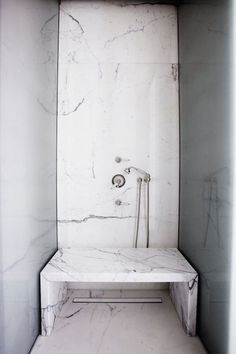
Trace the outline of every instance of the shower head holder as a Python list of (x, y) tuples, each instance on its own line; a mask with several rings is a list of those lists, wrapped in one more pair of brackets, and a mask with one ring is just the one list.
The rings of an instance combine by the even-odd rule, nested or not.
[(140, 174), (144, 176), (143, 179), (146, 182), (150, 182), (151, 179), (150, 174), (143, 170), (139, 168), (132, 166), (131, 166), (127, 168), (126, 167), (124, 171), (129, 174), (130, 173), (132, 169), (139, 173)]

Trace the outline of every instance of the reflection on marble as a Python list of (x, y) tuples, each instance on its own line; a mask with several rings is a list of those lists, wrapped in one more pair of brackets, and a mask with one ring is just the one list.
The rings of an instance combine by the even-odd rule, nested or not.
[(178, 286), (171, 287), (171, 296), (186, 333), (193, 336), (195, 335), (196, 321), (197, 295), (197, 274), (191, 266), (178, 250), (174, 248), (166, 249), (143, 248), (117, 249), (104, 248), (76, 249), (59, 249), (46, 266), (41, 273), (42, 314), (42, 335), (48, 335), (51, 333), (59, 307), (66, 297), (66, 293), (63, 290), (63, 295), (59, 284), (66, 282), (89, 283), (93, 282), (98, 283), (105, 283), (165, 282), (178, 283)]
[[(179, 25), (180, 35), (180, 46), (181, 64), (184, 65), (188, 63), (195, 63), (206, 65), (214, 65), (218, 64), (221, 66), (230, 63), (233, 58), (229, 53), (232, 37), (231, 17), (230, 8), (230, 3), (226, 1), (219, 2), (216, 0), (206, 1), (199, 4), (196, 3), (182, 4), (180, 8)], [(199, 39), (204, 38), (204, 41)]]
[[(178, 76), (177, 53), (177, 19), (175, 7), (162, 5), (120, 6), (117, 2), (95, 1), (62, 1), (60, 27), (59, 107), (58, 152), (58, 215), (59, 247), (129, 247), (133, 244), (136, 195), (136, 178), (135, 174), (125, 175), (126, 183), (123, 189), (112, 188), (111, 180), (114, 174), (121, 173), (129, 165), (135, 165), (150, 172), (151, 176), (150, 219), (150, 242), (153, 247), (177, 247), (178, 201)], [(145, 211), (142, 207), (140, 227), (140, 246), (145, 246)], [(116, 198), (123, 202), (118, 207), (115, 203)], [(116, 155), (122, 158), (120, 163), (115, 162)], [(144, 190), (143, 201), (147, 197)]]
[(194, 4), (189, 2), (179, 7), (179, 54), (181, 71), (180, 78), (180, 99), (181, 157), (180, 218), (179, 247), (184, 254), (197, 267), (199, 274), (199, 280), (201, 284), (199, 298), (199, 334), (204, 341), (209, 352), (217, 354), (228, 352), (228, 342), (230, 275), (231, 238), (232, 234), (232, 170), (232, 142), (235, 138), (232, 133), (232, 124), (235, 117), (232, 117), (231, 102), (232, 55), (230, 54), (232, 46), (231, 38), (232, 34), (232, 12), (230, 1), (216, 1), (212, 0)]
[(63, 354), (67, 353), (72, 354), (134, 354), (207, 354), (198, 337), (187, 337), (182, 329), (181, 324), (177, 317), (167, 291), (156, 291), (151, 295), (156, 297), (160, 296), (163, 300), (163, 304), (78, 304), (72, 303), (73, 298), (81, 295), (81, 291), (77, 291), (73, 290), (68, 292), (68, 299), (56, 320), (54, 330), (50, 337), (39, 336), (31, 353), (32, 354)]
[(57, 70), (58, 6), (57, 0), (44, 1), (40, 0), (0, 0), (0, 21), (1, 25), (0, 46), (0, 100), (1, 104), (0, 117), (0, 169), (1, 173), (0, 186), (0, 213), (1, 217), (0, 250), (0, 353), (8, 354), (12, 353), (23, 354), (28, 353), (40, 330), (39, 272), (54, 252), (57, 244), (56, 237), (56, 146)]
[(192, 336), (196, 335), (196, 321), (197, 307), (198, 285), (198, 275), (193, 279), (189, 282), (181, 283), (170, 283), (170, 295), (179, 317), (187, 335)]

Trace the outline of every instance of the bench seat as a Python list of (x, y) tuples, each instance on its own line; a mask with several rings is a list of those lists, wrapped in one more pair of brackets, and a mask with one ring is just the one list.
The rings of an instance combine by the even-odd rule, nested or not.
[(169, 283), (170, 295), (183, 326), (187, 334), (191, 336), (195, 335), (196, 327), (196, 319), (198, 276), (196, 272), (179, 251), (175, 248), (66, 248), (57, 251), (41, 272), (41, 311), (42, 335), (50, 335), (54, 325), (55, 320), (67, 296), (67, 282), (86, 283), (126, 283), (144, 283), (165, 282)]

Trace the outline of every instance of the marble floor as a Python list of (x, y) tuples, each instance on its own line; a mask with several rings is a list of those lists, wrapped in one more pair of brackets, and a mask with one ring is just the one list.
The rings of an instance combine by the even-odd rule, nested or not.
[(157, 296), (161, 296), (163, 300), (163, 304), (105, 304), (101, 303), (97, 304), (80, 304), (72, 303), (72, 299), (79, 294), (76, 290), (71, 290), (67, 301), (63, 307), (59, 316), (56, 321), (53, 333), (48, 337), (39, 336), (30, 354), (138, 354), (207, 354), (198, 337), (187, 337), (178, 318), (167, 291), (159, 291)]

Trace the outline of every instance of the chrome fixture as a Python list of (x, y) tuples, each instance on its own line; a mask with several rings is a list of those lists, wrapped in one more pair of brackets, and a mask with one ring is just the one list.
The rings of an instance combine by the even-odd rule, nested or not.
[(116, 174), (118, 175), (113, 176), (112, 180), (112, 184), (117, 188), (121, 188), (123, 185), (124, 187), (124, 185), (126, 181), (124, 176), (120, 174)]
[(139, 168), (132, 166), (129, 167), (124, 170), (124, 171), (129, 174), (131, 172), (131, 168), (132, 169), (141, 174), (144, 176), (144, 181), (146, 182), (150, 182), (151, 178), (150, 179), (150, 174), (143, 170)]
[(137, 248), (138, 240), (139, 227), (140, 215), (141, 194), (141, 191), (142, 181), (146, 182), (147, 199), (146, 204), (146, 247), (149, 248), (149, 184), (151, 179), (150, 174), (143, 170), (139, 168), (133, 166), (127, 167), (124, 171), (129, 174), (130, 173), (132, 169), (137, 172), (143, 176), (143, 180), (140, 176), (137, 180), (138, 186), (137, 213), (137, 218), (136, 225), (135, 238), (134, 247)]
[(71, 301), (74, 303), (161, 303), (163, 302), (161, 297), (151, 298), (107, 298), (82, 298), (76, 297)]
[(118, 156), (115, 157), (115, 162), (118, 163), (120, 163), (122, 160), (122, 158)]
[(116, 199), (118, 200), (115, 200), (115, 204), (118, 206), (122, 205), (122, 201), (120, 199)]
[(139, 230), (140, 214), (141, 198), (141, 191), (142, 183), (142, 179), (140, 176), (137, 180), (138, 186), (138, 191), (137, 208), (137, 214), (136, 225), (135, 238), (134, 247), (137, 248), (138, 244), (138, 236)]
[(150, 176), (149, 174), (149, 178), (146, 182), (147, 199), (146, 204), (146, 247), (149, 248), (149, 186), (150, 180)]

